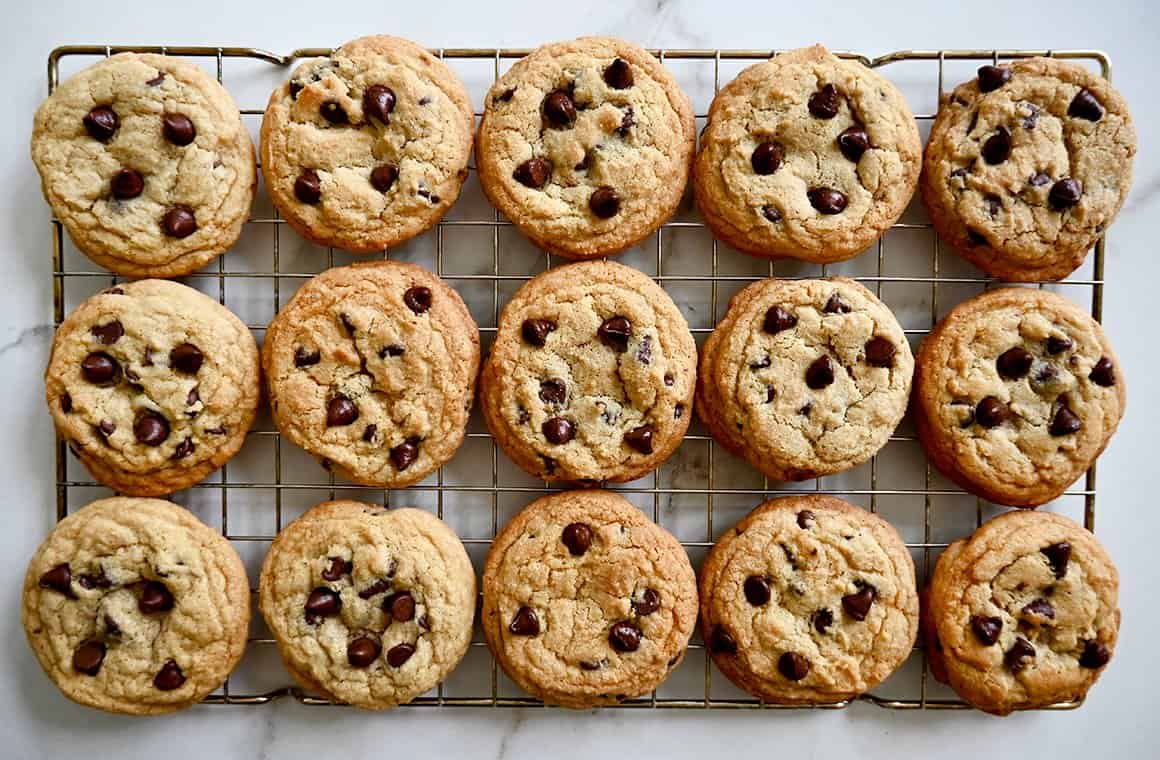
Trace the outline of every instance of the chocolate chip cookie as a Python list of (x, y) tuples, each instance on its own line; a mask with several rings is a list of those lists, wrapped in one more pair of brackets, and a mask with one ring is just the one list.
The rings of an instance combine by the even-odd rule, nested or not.
[(256, 414), (260, 393), (259, 353), (253, 337), (244, 324), (224, 306), (193, 288), (166, 280), (142, 280), (112, 287), (87, 299), (66, 318), (57, 331), (45, 376), (47, 400), (57, 431), (96, 480), (122, 493), (141, 496), (167, 495), (200, 482), (230, 459), (241, 447)]
[(1031, 58), (1000, 66), (982, 66), (977, 77), (944, 96), (925, 151), (922, 196), (939, 237), (972, 263), (989, 274), (1007, 280), (1042, 281), (1064, 278), (1081, 264), (1092, 246), (1117, 214), (1129, 190), (1137, 137), (1125, 102), (1108, 81), (1075, 64), (1047, 58)]
[(444, 63), (411, 41), (387, 36), (368, 36), (344, 44), (327, 57), (304, 61), (270, 97), (261, 128), (261, 155), (266, 187), (278, 211), (297, 232), (315, 243), (361, 253), (379, 251), (399, 244), (433, 227), (456, 200), (466, 176), (472, 141), (473, 115), (464, 85)]
[(484, 567), (482, 622), (488, 645), (505, 672), (521, 687), (548, 703), (573, 708), (585, 708), (640, 696), (656, 688), (683, 658), (697, 615), (696, 579), (686, 553), (675, 538), (618, 495), (604, 490), (561, 492), (535, 500), (509, 522), (493, 542)]
[(649, 277), (621, 264), (593, 261), (553, 268), (524, 284), (502, 311), (495, 341), (481, 378), (481, 402), (485, 419), (495, 439), (514, 462), (529, 473), (548, 481), (621, 482), (637, 479), (659, 466), (679, 445), (690, 421), (695, 382), (696, 346), (685, 319), (666, 292)]
[(927, 610), (939, 643), (939, 660), (949, 683), (962, 698), (981, 710), (1000, 715), (1082, 698), (1111, 659), (1119, 630), (1118, 574), (1106, 552), (1092, 534), (1067, 518), (1046, 512), (1015, 511), (991, 519), (968, 538), (954, 543), (940, 558), (932, 577)]
[(820, 495), (782, 497), (763, 503), (721, 537), (706, 558), (700, 573), (701, 632), (714, 662), (735, 685), (764, 700), (781, 704), (834, 703), (868, 691), (888, 677), (909, 655), (917, 635), (919, 608), (913, 559), (896, 531), (881, 518), (835, 497)]
[(856, 61), (838, 59), (819, 44), (809, 48), (787, 52), (745, 70), (718, 93), (712, 104), (695, 166), (694, 186), (697, 204), (714, 235), (743, 252), (764, 257), (789, 257), (822, 263), (850, 259), (871, 245), (899, 218), (914, 193), (920, 169), (921, 144), (914, 118), (902, 95), (889, 81)]
[(512, 66), (489, 90), (477, 137), (476, 157), (481, 185), (491, 202), (540, 248), (571, 259), (585, 259), (617, 254), (647, 237), (675, 212), (686, 187), (696, 139), (692, 105), (663, 65), (648, 52), (625, 41), (607, 37), (590, 37), (542, 46)]
[(745, 458), (760, 471), (777, 480), (804, 480), (843, 471), (868, 460), (885, 444), (905, 413), (912, 376), (913, 358), (905, 334), (889, 309), (862, 285), (846, 278), (811, 280), (762, 280), (747, 287), (732, 298), (727, 313), (703, 347), (697, 392), (698, 413), (716, 440), (728, 450)]
[(1002, 288), (986, 292), (957, 306), (928, 334), (918, 352), (913, 405), (918, 435), (933, 465), (965, 489), (996, 503), (1030, 508), (1054, 499), (1087, 470), (1107, 444), (1120, 421), (1126, 402), (1125, 384), (1119, 364), (1099, 324), (1075, 304), (1054, 293), (1026, 288)]
[(367, 709), (386, 709), (408, 702), (441, 683), (464, 656), (471, 639), (476, 600), (476, 582), (470, 559), (455, 533), (432, 513), (410, 508), (389, 510), (352, 500), (321, 503), (280, 531), (263, 563), (259, 594), (260, 608), (288, 670), (299, 683), (334, 700)]
[(98, 500), (62, 519), (33, 556), (23, 583), (22, 618), (28, 641), (46, 674), (71, 701), (111, 712), (138, 715), (153, 715), (175, 711), (199, 702), (222, 683), (243, 655), (250, 618), (250, 588), (241, 558), (224, 537), (175, 504), (155, 499), (119, 497)]
[(420, 481), (450, 459), (462, 442), (472, 403), (479, 360), (479, 331), (460, 296), (435, 275), (416, 265), (390, 261), (377, 261), (330, 269), (303, 285), (269, 325), (263, 347), (263, 362), (274, 421), (284, 436), (345, 478), (367, 485), (398, 488)]
[(77, 247), (93, 261), (119, 274), (134, 277), (175, 277), (196, 271), (234, 245), (247, 218), (256, 188), (255, 151), (238, 109), (226, 89), (197, 66), (165, 55), (120, 53), (95, 64), (63, 82), (39, 108), (34, 119), (31, 153), (41, 177), (43, 194)]

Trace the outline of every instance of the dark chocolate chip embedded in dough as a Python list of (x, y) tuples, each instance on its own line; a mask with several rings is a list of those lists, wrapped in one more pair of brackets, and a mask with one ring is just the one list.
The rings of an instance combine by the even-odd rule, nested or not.
[(591, 546), (593, 539), (593, 532), (590, 526), (584, 523), (575, 522), (568, 525), (562, 530), (561, 540), (572, 556), (583, 556)]
[(384, 359), (388, 357), (397, 357), (402, 356), (405, 352), (405, 347), (391, 344), (381, 349), (379, 353), (379, 358)]
[(1036, 657), (1036, 651), (1033, 645), (1024, 637), (1020, 636), (1015, 641), (1011, 648), (1005, 653), (1004, 661), (1008, 668), (1014, 673), (1019, 673), (1029, 664), (1028, 660)]
[(183, 113), (171, 113), (162, 115), (162, 130), (165, 137), (170, 143), (179, 146), (186, 146), (193, 142), (197, 133), (196, 128), (191, 119)]
[(328, 427), (345, 426), (350, 425), (358, 419), (359, 413), (357, 405), (351, 400), (341, 396), (336, 396), (329, 401), (327, 409), (326, 422)]
[(155, 77), (146, 81), (146, 84), (149, 86), (154, 87), (159, 85), (165, 80), (166, 76), (165, 72), (159, 71)]
[(635, 112), (631, 105), (625, 107), (620, 124), (616, 129), (616, 133), (622, 138), (627, 137), (635, 123)]
[(1065, 577), (1070, 559), (1072, 548), (1069, 542), (1059, 542), (1046, 546), (1039, 551), (1046, 557), (1055, 577), (1060, 580)]
[(416, 314), (421, 314), (426, 312), (432, 307), (432, 293), (429, 288), (422, 286), (416, 286), (408, 289), (404, 294), (403, 298), (404, 302), (410, 310)]
[(1013, 347), (1000, 354), (996, 361), (996, 365), (999, 375), (1006, 379), (1019, 379), (1027, 375), (1031, 368), (1034, 358), (1030, 352), (1020, 347)]
[(337, 592), (327, 587), (317, 587), (309, 595), (304, 606), (305, 617), (308, 623), (315, 624), (323, 618), (336, 615), (341, 612), (342, 604), (341, 598)]
[(828, 356), (823, 355), (810, 364), (805, 373), (806, 385), (813, 390), (820, 390), (830, 385), (834, 382), (835, 376), (834, 365)]
[(850, 313), (851, 307), (842, 300), (838, 292), (834, 291), (828, 298), (823, 308), (823, 312), (828, 314), (841, 313), (841, 314)]
[(1010, 156), (1012, 148), (1011, 132), (1005, 127), (999, 127), (995, 133), (985, 141), (981, 149), (981, 153), (984, 159), (988, 164), (995, 165), (1005, 162)]
[(841, 213), (846, 207), (848, 202), (846, 195), (836, 189), (825, 187), (816, 187), (810, 189), (807, 194), (811, 205), (819, 212), (826, 215), (833, 215)]
[(633, 601), (632, 606), (635, 613), (639, 616), (645, 616), (653, 614), (660, 609), (661, 603), (661, 598), (659, 592), (651, 588), (645, 588), (641, 593), (640, 598)]
[(997, 398), (993, 396), (987, 396), (976, 405), (974, 416), (976, 421), (985, 428), (993, 428), (1001, 424), (1007, 419), (1009, 412), (1008, 406)]
[(1069, 177), (1058, 180), (1052, 187), (1048, 196), (1049, 203), (1054, 210), (1061, 211), (1079, 204), (1082, 197), (1082, 185), (1078, 180)]
[(978, 77), (978, 85), (980, 92), (985, 93), (993, 91), (1005, 84), (1011, 79), (1012, 73), (1010, 68), (991, 65), (986, 65), (979, 68), (977, 73)]
[(1049, 431), (1052, 436), (1060, 437), (1078, 432), (1082, 426), (1080, 418), (1069, 409), (1066, 403), (1062, 403), (1057, 410), (1052, 420)]
[(540, 625), (538, 617), (534, 610), (526, 606), (522, 606), (516, 613), (509, 624), (508, 629), (512, 634), (523, 636), (534, 636), (540, 634)]
[(983, 645), (988, 646), (994, 645), (998, 641), (1003, 625), (1002, 619), (998, 617), (994, 617), (975, 615), (970, 618), (970, 626), (975, 636)]
[(1045, 599), (1036, 599), (1024, 606), (1021, 611), (1024, 616), (1029, 616), (1047, 619), (1055, 619), (1055, 608)]
[(743, 591), (747, 601), (753, 606), (762, 606), (769, 602), (771, 595), (771, 591), (769, 583), (764, 577), (754, 575), (747, 578), (744, 582), (743, 587)]
[(168, 438), (170, 431), (170, 425), (166, 418), (157, 412), (146, 409), (136, 417), (133, 426), (134, 437), (137, 441), (148, 446), (155, 447), (160, 445)]
[(565, 90), (555, 90), (545, 97), (542, 108), (544, 117), (552, 127), (564, 128), (572, 125), (576, 118), (576, 111), (572, 99)]
[(561, 405), (565, 404), (567, 397), (567, 387), (564, 381), (559, 379), (549, 379), (541, 382), (538, 395), (541, 400), (548, 404)]
[(721, 626), (717, 625), (713, 629), (710, 635), (709, 648), (715, 654), (724, 654), (731, 655), (736, 654), (737, 650), (736, 642), (732, 635), (725, 629)]
[(321, 198), (321, 189), (320, 178), (316, 170), (312, 169), (303, 169), (299, 174), (294, 183), (294, 190), (295, 196), (300, 202), (308, 204), (315, 204), (319, 202)]
[(1111, 653), (1107, 647), (1103, 644), (1093, 640), (1089, 640), (1084, 643), (1084, 648), (1079, 659), (1079, 664), (1083, 667), (1091, 669), (1097, 669), (1103, 667), (1110, 661)]
[(70, 598), (74, 596), (71, 587), (71, 570), (68, 563), (62, 563), (55, 566), (41, 575), (38, 582), (41, 588), (49, 588)]
[(822, 119), (830, 119), (837, 115), (839, 108), (839, 94), (834, 84), (827, 84), (810, 95), (807, 104), (808, 110), (814, 117)]
[(352, 667), (363, 668), (370, 666), (381, 654), (381, 644), (375, 639), (365, 636), (361, 636), (348, 643), (347, 650), (347, 660)]
[[(379, 594), (390, 590), (390, 582), (384, 578), (378, 578), (368, 587), (358, 592), (359, 599), (369, 599)], [(388, 572), (388, 577), (392, 574)]]
[(631, 448), (642, 454), (648, 455), (653, 453), (653, 440), (656, 430), (654, 426), (650, 425), (644, 425), (633, 429), (624, 434), (624, 442)]
[(556, 329), (556, 323), (550, 320), (538, 319), (525, 319), (521, 326), (521, 334), (525, 342), (536, 347), (541, 347), (545, 345), (548, 334), (552, 332)]
[(342, 105), (336, 101), (329, 100), (322, 103), (320, 107), (320, 113), (330, 124), (344, 124), (348, 122), (348, 115)]
[(288, 90), (292, 100), (296, 100), (301, 91), (305, 88), (301, 82), (291, 81), (288, 84)]
[(118, 116), (111, 107), (102, 105), (93, 108), (82, 118), (83, 126), (91, 137), (101, 142), (108, 142), (114, 135), (120, 124)]
[(867, 617), (876, 597), (876, 592), (874, 588), (868, 585), (863, 585), (858, 591), (852, 594), (844, 595), (841, 600), (843, 608), (847, 615), (856, 620), (863, 621)]
[(820, 633), (824, 633), (829, 630), (834, 624), (834, 613), (824, 607), (810, 616), (810, 622), (814, 625), (814, 630)]
[(589, 207), (593, 214), (599, 218), (606, 219), (613, 217), (619, 212), (621, 201), (620, 195), (612, 188), (605, 185), (596, 189), (589, 198)]
[(797, 317), (778, 305), (769, 308), (766, 312), (763, 323), (763, 329), (766, 333), (773, 334), (793, 328), (798, 322)]
[(114, 320), (102, 325), (95, 325), (90, 328), (90, 332), (101, 344), (108, 345), (115, 344), (124, 334), (123, 324), (118, 320)]
[(193, 210), (185, 206), (177, 206), (167, 211), (162, 218), (161, 223), (162, 230), (167, 236), (181, 239), (192, 235), (197, 229), (196, 219)]
[(393, 186), (398, 177), (399, 171), (396, 165), (389, 163), (385, 163), (377, 166), (372, 170), (369, 176), (370, 185), (380, 192), (385, 193)]
[(97, 676), (106, 653), (106, 646), (103, 642), (92, 640), (87, 640), (77, 647), (73, 654), (72, 661), (72, 666), (75, 671), (90, 676)]
[(575, 426), (570, 420), (558, 417), (554, 417), (545, 421), (542, 426), (542, 431), (546, 439), (551, 443), (557, 445), (561, 445), (567, 443), (573, 439), (575, 435)]
[(859, 126), (853, 126), (840, 133), (837, 140), (840, 151), (850, 161), (857, 163), (865, 152), (870, 148), (869, 138), (865, 129)]
[(768, 175), (774, 173), (782, 163), (785, 153), (784, 148), (781, 144), (772, 142), (762, 142), (756, 146), (751, 155), (751, 165), (755, 173), (759, 175)]
[(625, 352), (632, 335), (632, 324), (627, 318), (617, 315), (604, 320), (598, 329), (597, 334), (601, 342), (619, 352)]
[(549, 182), (552, 172), (551, 164), (542, 158), (535, 157), (521, 163), (513, 172), (513, 177), (524, 186), (534, 189), (541, 189)]
[(879, 367), (892, 367), (896, 349), (895, 345), (888, 339), (880, 336), (876, 336), (866, 343), (864, 348), (865, 352), (866, 362), (872, 366)]
[(175, 370), (184, 374), (195, 375), (200, 369), (204, 361), (204, 355), (198, 347), (190, 343), (182, 343), (170, 350), (169, 359), (170, 367)]
[(172, 691), (181, 687), (188, 680), (175, 660), (169, 659), (162, 667), (154, 677), (153, 683), (156, 688), (162, 691)]
[(1101, 119), (1104, 112), (1103, 108), (1090, 90), (1083, 88), (1075, 95), (1069, 104), (1067, 115), (1076, 118), (1081, 118), (1093, 122)]
[(1034, 187), (1039, 187), (1047, 184), (1050, 182), (1050, 178), (1046, 173), (1038, 172), (1030, 176), (1028, 180), (1029, 184)]
[(674, 419), (680, 419), (683, 415), (685, 407), (684, 403), (677, 403), (674, 408)]
[(148, 581), (144, 586), (138, 599), (138, 609), (145, 614), (169, 611), (174, 607), (174, 597), (167, 587), (161, 581)]
[(408, 591), (400, 591), (390, 595), (384, 599), (382, 606), (383, 610), (391, 615), (392, 621), (397, 622), (407, 622), (413, 619), (416, 607), (413, 595)]
[(626, 89), (630, 87), (634, 84), (634, 80), (632, 70), (630, 64), (625, 60), (618, 57), (607, 66), (603, 73), (603, 78), (606, 84), (615, 89)]
[(395, 106), (396, 98), (392, 89), (383, 85), (372, 85), (365, 90), (362, 102), (363, 114), (367, 119), (374, 118), (384, 125), (389, 124), (390, 114)]
[(400, 643), (388, 650), (386, 657), (387, 663), (392, 667), (396, 668), (400, 667), (408, 661), (415, 651), (415, 647), (408, 643)]
[(799, 527), (803, 529), (807, 529), (812, 526), (816, 521), (816, 515), (810, 510), (802, 510), (797, 513), (796, 520)]
[(764, 218), (770, 222), (775, 224), (781, 222), (783, 217), (781, 212), (776, 207), (769, 205), (762, 206), (761, 212)]
[(144, 189), (144, 179), (140, 173), (132, 169), (121, 168), (113, 177), (110, 183), (111, 195), (118, 200), (128, 200), (140, 196)]
[(604, 665), (603, 660), (602, 662), (580, 661), (579, 665), (582, 670), (589, 671), (593, 671), (601, 669)]
[(390, 450), (389, 457), (396, 470), (401, 472), (407, 469), (419, 457), (419, 448), (417, 440), (408, 440), (397, 445)]
[(810, 664), (808, 659), (799, 653), (793, 652), (785, 652), (779, 657), (778, 664), (778, 670), (785, 678), (791, 681), (799, 681), (805, 678), (808, 674), (810, 670)]
[(1104, 356), (1098, 360), (1089, 374), (1089, 379), (1096, 384), (1103, 387), (1110, 387), (1116, 384), (1115, 368), (1110, 358)]
[(116, 425), (110, 420), (104, 419), (100, 421), (97, 427), (99, 433), (107, 440), (116, 430)]
[(510, 87), (493, 97), (493, 102), (509, 102), (514, 95), (517, 89), (516, 87)]
[(332, 582), (340, 580), (343, 576), (351, 573), (353, 569), (353, 563), (340, 557), (330, 557), (330, 565), (321, 572), (321, 577), (325, 580)]
[(634, 652), (639, 648), (643, 635), (640, 629), (627, 621), (621, 621), (614, 624), (610, 629), (608, 639), (611, 646), (617, 651), (623, 653)]
[(976, 246), (985, 246), (989, 244), (985, 236), (973, 228), (968, 228), (967, 233), (968, 239), (971, 245)]
[(62, 394), (59, 401), (61, 410), (66, 414), (72, 412), (72, 399), (70, 394), (66, 392)]
[(652, 350), (652, 337), (647, 335), (642, 338), (636, 353), (636, 357), (639, 362), (646, 365), (650, 363)]
[(1050, 336), (1046, 342), (1046, 349), (1049, 354), (1056, 355), (1070, 349), (1073, 345), (1073, 341), (1069, 337)]
[(294, 356), (294, 365), (299, 368), (315, 365), (319, 363), (321, 358), (320, 351), (316, 349), (312, 351), (308, 351), (305, 347), (300, 346), (296, 348)]
[(362, 440), (365, 442), (373, 442), (377, 433), (377, 425), (373, 424), (369, 424), (364, 429)]

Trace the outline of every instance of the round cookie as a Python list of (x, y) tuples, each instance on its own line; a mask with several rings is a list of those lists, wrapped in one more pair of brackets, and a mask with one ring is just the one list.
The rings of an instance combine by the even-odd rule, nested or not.
[(906, 411), (914, 362), (905, 334), (889, 309), (867, 289), (851, 279), (835, 278), (815, 280), (762, 279), (734, 295), (726, 315), (703, 346), (697, 390), (697, 411), (715, 439), (728, 450), (747, 459), (756, 469), (777, 480), (804, 480), (847, 470), (869, 459), (886, 443)]
[(693, 106), (664, 66), (650, 53), (625, 41), (608, 37), (588, 37), (541, 46), (511, 67), (489, 90), (477, 136), (476, 157), (481, 185), (489, 200), (537, 246), (570, 259), (590, 259), (619, 253), (646, 238), (676, 211), (687, 183), (695, 142)]
[(121, 275), (136, 277), (173, 277), (188, 274), (203, 267), (235, 243), (248, 216), (257, 185), (253, 145), (234, 101), (223, 87), (199, 67), (176, 58), (152, 54), (120, 53), (93, 65), (62, 83), (36, 112), (30, 152), (40, 174), (44, 195), (76, 246), (93, 261)]
[(838, 59), (820, 45), (784, 53), (746, 69), (714, 97), (695, 164), (694, 185), (697, 204), (714, 235), (749, 255), (787, 257), (822, 263), (850, 259), (871, 245), (900, 217), (914, 193), (920, 169), (921, 144), (914, 118), (902, 95), (889, 81), (856, 61)]
[(250, 590), (244, 566), (229, 541), (187, 511), (170, 502), (154, 499), (118, 497), (97, 500), (61, 520), (31, 559), (23, 584), (22, 619), (28, 640), (42, 668), (67, 698), (81, 704), (115, 713), (153, 715), (175, 711), (197, 703), (221, 685), (243, 655), (250, 618)]
[(450, 459), (463, 440), (473, 398), (479, 359), (479, 331), (461, 297), (437, 276), (413, 264), (377, 260), (328, 270), (304, 284), (270, 323), (263, 346), (263, 363), (273, 419), (283, 435), (344, 477), (365, 485), (399, 488), (418, 482)]
[(409, 40), (380, 35), (358, 38), (336, 49), (330, 57), (305, 60), (270, 97), (261, 128), (261, 158), (266, 187), (281, 216), (302, 236), (319, 245), (339, 247), (357, 253), (369, 253), (395, 246), (431, 228), (453, 205), (468, 174), (473, 122), (471, 104), (462, 83), (444, 63)]
[(611, 704), (648, 693), (657, 687), (682, 660), (698, 614), (696, 579), (687, 555), (678, 540), (621, 497), (608, 491), (586, 490), (559, 493), (537, 499), (513, 518), (493, 542), (484, 567), (482, 625), (489, 646), (501, 667), (519, 686), (547, 703), (572, 708)]
[(244, 324), (224, 306), (200, 292), (179, 283), (163, 280), (143, 280), (118, 285), (88, 298), (65, 319), (56, 332), (45, 376), (47, 401), (58, 433), (97, 480), (119, 492), (140, 496), (165, 495), (191, 486), (205, 479), (238, 452), (255, 417), (260, 395), (259, 353), (253, 337)]
[(1047, 58), (1031, 58), (1000, 66), (981, 66), (977, 78), (962, 84), (943, 97), (925, 152), (921, 194), (939, 237), (977, 267), (1004, 280), (1043, 281), (1063, 278), (1079, 266), (1121, 207), (1130, 187), (1137, 137), (1125, 102), (1108, 81), (1075, 64)]
[(802, 495), (766, 501), (720, 538), (705, 559), (700, 575), (701, 623), (703, 638), (715, 663), (736, 686), (766, 701), (781, 704), (833, 703), (864, 693), (883, 681), (908, 657), (916, 638), (920, 614), (913, 563), (909, 551), (893, 527), (876, 515), (829, 495)]
[(514, 462), (532, 475), (549, 481), (620, 482), (634, 480), (657, 468), (679, 446), (690, 421), (695, 382), (696, 346), (685, 319), (668, 294), (650, 278), (628, 266), (596, 260), (557, 267), (535, 277), (520, 288), (502, 311), (495, 340), (482, 374), (480, 395), (485, 421), (497, 442)]
[(279, 532), (263, 563), (259, 594), (260, 608), (288, 670), (303, 687), (324, 693), (328, 698), (366, 709), (386, 709), (411, 701), (441, 683), (465, 655), (471, 639), (476, 600), (475, 573), (462, 543), (448, 526), (429, 512), (408, 508), (391, 510), (354, 501), (333, 501), (317, 505)]
[(918, 352), (913, 405), (917, 432), (929, 459), (943, 474), (968, 491), (996, 503), (1032, 508), (1058, 497), (1089, 468), (1113, 435), (1126, 405), (1126, 388), (1115, 356), (1099, 324), (1075, 304), (1052, 292), (1025, 288), (1001, 288), (985, 292), (956, 306), (926, 337)]
[(948, 682), (963, 699), (982, 710), (999, 715), (1083, 698), (1111, 658), (1119, 629), (1118, 574), (1106, 552), (1092, 534), (1065, 517), (1045, 512), (1015, 511), (991, 519), (967, 539), (956, 542), (940, 558), (932, 577), (927, 611), (939, 645), (941, 666)]

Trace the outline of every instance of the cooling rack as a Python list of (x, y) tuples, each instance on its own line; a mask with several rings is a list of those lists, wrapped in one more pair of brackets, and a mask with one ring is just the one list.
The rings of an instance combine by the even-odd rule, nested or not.
[[(925, 462), (908, 418), (874, 459), (855, 470), (803, 484), (772, 483), (718, 447), (696, 421), (678, 452), (654, 474), (615, 489), (677, 535), (696, 565), (719, 534), (761, 501), (785, 492), (807, 490), (840, 495), (888, 518), (900, 531), (914, 557), (921, 585), (941, 549), (1003, 509), (968, 495), (944, 479)], [(423, 482), (404, 491), (375, 491), (339, 481), (279, 436), (267, 417), (260, 417), (240, 454), (210, 480), (172, 497), (221, 530), (244, 558), (252, 580), (276, 531), (315, 502), (338, 497), (429, 508), (459, 532), (478, 569), (494, 534), (516, 510), (553, 487), (522, 474), (497, 450), (476, 412), (459, 456)], [(888, 303), (915, 344), (952, 305), (995, 283), (952, 254), (945, 254), (917, 202), (877, 244), (850, 262), (820, 266), (787, 261), (772, 263), (747, 257), (712, 239), (687, 198), (680, 212), (649, 239), (618, 259), (650, 274), (675, 297), (700, 344), (721, 316), (730, 294), (759, 278), (841, 275), (860, 280)], [(521, 283), (561, 260), (533, 248), (482, 197), (472, 169), (461, 200), (432, 232), (382, 255), (423, 264), (457, 287), (480, 326), (485, 349), (493, 338), (501, 306)], [(344, 252), (311, 246), (286, 227), (261, 190), (237, 248), (183, 281), (213, 296), (242, 316), (259, 340), (274, 313), (303, 281), (324, 269), (356, 260)], [(49, 93), (65, 75), (119, 51), (150, 52), (186, 57), (209, 69), (240, 103), (244, 122), (256, 134), (267, 95), (298, 59), (329, 55), (328, 48), (304, 48), (282, 55), (248, 47), (86, 45), (57, 47), (46, 61)], [(973, 76), (978, 64), (1036, 56), (1072, 59), (1110, 78), (1109, 56), (1096, 50), (977, 50), (904, 50), (872, 58), (848, 51), (837, 54), (883, 71), (908, 97), (924, 139), (943, 91)], [(652, 694), (617, 706), (640, 708), (778, 708), (741, 693), (713, 668), (698, 635), (682, 665)], [(312, 706), (332, 703), (295, 686), (279, 662), (273, 640), (257, 618), (241, 666), (206, 703), (253, 706), (288, 697)], [(517, 689), (495, 665), (478, 630), (465, 660), (441, 687), (413, 701), (412, 706), (530, 707), (542, 704)], [(692, 97), (700, 126), (713, 94), (745, 66), (768, 58), (777, 50), (652, 50)], [(959, 709), (968, 707), (930, 676), (921, 640), (904, 667), (870, 694), (823, 708), (838, 709), (858, 700), (891, 709)], [(58, 220), (51, 221), (55, 325), (82, 299), (118, 280), (76, 252)], [(432, 50), (465, 80), (476, 104), (509, 64), (531, 51), (522, 49), (451, 48)], [(63, 441), (55, 450), (57, 519), (106, 492), (71, 458)], [(1097, 320), (1101, 318), (1105, 243), (1101, 238), (1084, 267), (1063, 283), (1047, 285), (1084, 305)], [(1096, 472), (1094, 468), (1051, 507), (1095, 528)], [(1070, 709), (1080, 704), (1071, 701), (1048, 709)]]

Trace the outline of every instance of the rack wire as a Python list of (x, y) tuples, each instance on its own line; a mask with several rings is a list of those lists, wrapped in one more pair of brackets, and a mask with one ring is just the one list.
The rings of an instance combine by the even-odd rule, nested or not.
[[(888, 516), (903, 533), (923, 580), (938, 552), (1000, 508), (968, 495), (931, 470), (905, 421), (884, 449), (858, 471), (802, 484), (771, 483), (723, 452), (696, 422), (678, 453), (654, 474), (616, 489), (675, 533), (695, 561), (727, 526), (765, 498), (795, 490), (837, 494)], [(730, 293), (760, 278), (845, 275), (864, 283), (897, 310), (885, 288), (917, 289), (921, 325), (903, 327), (912, 341), (918, 341), (953, 303), (946, 291), (981, 290), (995, 283), (952, 256), (944, 256), (925, 214), (915, 208), (854, 263), (811, 267), (792, 262), (759, 262), (718, 244), (686, 201), (684, 210), (623, 259), (649, 272), (685, 310), (699, 343), (712, 329)], [(268, 422), (254, 426), (243, 449), (269, 450), (273, 467), (258, 475), (234, 461), (211, 479), (173, 497), (218, 526), (245, 557), (266, 546), (290, 518), (291, 502), (318, 495), (420, 503), (444, 519), (490, 522), (490, 534), (459, 530), (475, 560), (485, 551), (501, 525), (501, 514), (554, 488), (528, 479), (508, 464), (475, 415), (464, 449), (481, 445), (490, 469), (481, 482), (467, 483), (448, 472), (456, 460), (407, 491), (377, 492), (339, 481), (318, 467), (305, 471), (286, 463), (298, 453)], [(458, 218), (455, 210), (423, 237), (434, 254), (414, 257), (462, 291), (478, 322), (486, 346), (494, 335), (503, 295), (560, 260), (541, 251), (520, 257), (515, 249), (528, 247), (504, 218), (489, 207), (479, 218)], [(258, 290), (275, 311), (297, 286), (318, 272), (302, 266), (285, 267), (288, 246), (297, 238), (260, 195), (247, 229), (270, 229), (270, 267), (233, 267), (239, 253), (228, 254), (187, 280), (228, 304), (227, 292)], [(305, 48), (283, 55), (249, 47), (81, 45), (55, 48), (46, 61), (50, 94), (60, 81), (62, 60), (76, 59), (83, 65), (119, 52), (151, 52), (192, 58), (214, 68), (217, 80), (227, 85), (226, 69), (247, 60), (265, 62), (279, 72), (300, 59), (331, 54), (329, 48)], [(697, 636), (683, 665), (655, 692), (617, 707), (727, 709), (776, 707), (739, 692), (714, 670)], [(276, 661), (274, 642), (258, 622), (240, 667), (206, 703), (253, 706), (288, 697), (312, 706), (333, 703), (297, 688)], [(477, 629), (464, 665), (436, 690), (413, 701), (412, 706), (530, 707), (542, 703), (520, 692), (496, 667)], [(978, 50), (908, 50), (872, 57), (850, 52), (837, 54), (875, 69), (910, 63), (922, 66), (922, 87), (945, 93), (947, 65), (1046, 56), (1082, 61), (1110, 79), (1109, 56), (1097, 50)], [(892, 709), (959, 709), (968, 707), (930, 677), (921, 640), (901, 671), (871, 693), (822, 708), (844, 708), (857, 700)], [(55, 217), (51, 222), (54, 324), (62, 322), (70, 302), (119, 280), (71, 251), (61, 223)], [(662, 63), (684, 67), (714, 95), (734, 68), (766, 60), (778, 50), (651, 50)], [(100, 494), (100, 487), (70, 458), (64, 441), (56, 444), (56, 518)], [(1094, 319), (1101, 319), (1104, 278), (1104, 240), (1100, 238), (1086, 267), (1057, 287), (1071, 295), (1080, 290)], [(431, 51), (454, 69), (473, 63), (491, 64), (484, 90), (511, 62), (532, 52), (524, 49), (448, 48)], [(1090, 468), (1080, 489), (1074, 486), (1054, 506), (1064, 511), (1070, 505), (1089, 530), (1095, 530), (1096, 468)], [(484, 236), (481, 271), (459, 271), (454, 264), (467, 254), (450, 239), (462, 231)], [(272, 510), (271, 529), (234, 531), (230, 523), (253, 521), (252, 511)], [(688, 272), (674, 239), (693, 236), (692, 257), (701, 269)], [(930, 265), (926, 272), (893, 275), (891, 263), (902, 258)], [(275, 687), (238, 684), (248, 670), (279, 681)], [(907, 253), (888, 253), (888, 240), (912, 235)], [(243, 119), (261, 117), (261, 103), (242, 103)], [(322, 257), (330, 268), (345, 254), (328, 248)], [(960, 522), (948, 532), (938, 522), (949, 514)], [(935, 118), (931, 112), (915, 115), (922, 130)], [(688, 288), (708, 288), (708, 296), (689, 299)], [(249, 326), (260, 338), (267, 322), (250, 320)], [(526, 263), (520, 272), (505, 271), (511, 261)], [(1081, 703), (1069, 701), (1047, 709), (1072, 709)], [(707, 100), (695, 105), (702, 121)], [(471, 679), (459, 679), (459, 672), (471, 669)], [(906, 504), (922, 506), (904, 516)], [(690, 516), (704, 521), (689, 529)]]

